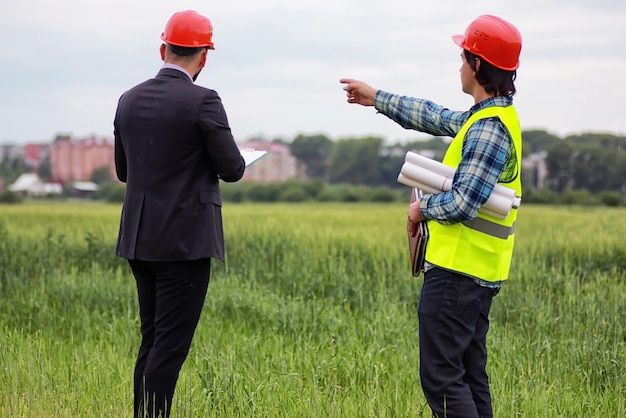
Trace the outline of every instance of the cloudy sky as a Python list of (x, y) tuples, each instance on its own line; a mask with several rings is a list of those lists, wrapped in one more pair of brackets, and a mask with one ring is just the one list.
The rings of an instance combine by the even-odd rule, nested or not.
[(391, 142), (417, 138), (424, 135), (401, 128), (372, 109), (347, 104), (338, 79), (344, 77), (357, 78), (385, 91), (431, 99), (452, 109), (466, 109), (472, 105), (471, 97), (461, 93), (459, 75), (460, 51), (449, 36), (463, 32), (470, 21), (480, 14), (497, 14), (514, 23), (524, 36), (515, 102), (524, 129), (544, 129), (560, 136), (584, 132), (626, 133), (626, 1), (620, 0), (429, 1), (409, 0), (186, 0), (13, 0), (0, 4), (0, 69), (0, 142), (50, 141), (59, 133), (69, 133), (78, 138), (93, 135), (112, 137), (112, 121), (119, 96), (129, 87), (154, 76), (162, 64), (158, 52), (165, 23), (175, 10), (196, 9), (213, 20), (215, 49), (196, 83), (219, 91), (234, 134), (239, 142), (253, 137), (293, 139), (297, 134), (325, 134), (334, 139), (350, 136), (378, 135)]

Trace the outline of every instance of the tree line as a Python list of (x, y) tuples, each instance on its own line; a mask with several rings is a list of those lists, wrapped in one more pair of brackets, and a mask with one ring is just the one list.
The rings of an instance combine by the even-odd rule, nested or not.
[[(345, 183), (375, 186), (404, 187), (395, 181), (405, 158), (406, 151), (427, 152), (436, 160), (441, 161), (451, 138), (438, 137), (401, 143), (387, 144), (381, 137), (348, 138), (335, 141), (324, 135), (298, 135), (289, 145), (292, 153), (304, 167), (307, 178), (319, 180), (328, 184)], [(562, 138), (542, 130), (523, 131), (523, 159), (533, 154), (544, 153), (546, 173), (543, 183), (548, 189), (557, 193), (585, 190), (593, 194), (607, 191), (626, 192), (626, 137), (609, 134), (589, 133)], [(528, 189), (537, 188), (529, 178), (523, 178), (523, 186)]]
[[(321, 134), (308, 135), (300, 134), (290, 142), (282, 139), (273, 140), (289, 147), (305, 177), (299, 181), (290, 181), (282, 185), (245, 184), (224, 186), (226, 198), (234, 200), (276, 201), (325, 200), (358, 201), (364, 200), (385, 201), (405, 198), (409, 189), (396, 181), (407, 151), (419, 152), (437, 160), (441, 161), (451, 139), (447, 137), (434, 137), (391, 143), (387, 143), (384, 138), (375, 136), (343, 138), (336, 140)], [(601, 198), (602, 203), (618, 206), (626, 203), (626, 137), (605, 133), (586, 133), (562, 138), (543, 130), (523, 131), (523, 158), (538, 154), (545, 164), (542, 182), (538, 186), (536, 169), (522, 169), (525, 202), (532, 201), (542, 203), (587, 203)], [(5, 154), (0, 161), (0, 175), (5, 181), (5, 186), (27, 168), (23, 160)], [(117, 200), (123, 194), (123, 190), (116, 191), (108, 170), (104, 168), (94, 172), (91, 180), (101, 185), (101, 192), (94, 196), (101, 198), (113, 190)], [(45, 179), (50, 175), (50, 164), (44, 161), (38, 170), (41, 177)]]

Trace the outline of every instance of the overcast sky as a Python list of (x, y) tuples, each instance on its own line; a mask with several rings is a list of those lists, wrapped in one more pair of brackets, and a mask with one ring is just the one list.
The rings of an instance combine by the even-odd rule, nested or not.
[(348, 104), (338, 79), (345, 77), (360, 79), (381, 90), (431, 99), (451, 109), (464, 110), (472, 105), (471, 97), (461, 92), (459, 75), (460, 49), (451, 41), (451, 34), (463, 33), (468, 23), (480, 14), (497, 14), (514, 23), (522, 33), (523, 43), (515, 100), (523, 130), (544, 129), (560, 136), (585, 132), (607, 132), (626, 135), (626, 0), (429, 1), (407, 0), (186, 0), (6, 0), (0, 4), (0, 71), (0, 143), (50, 142), (58, 133), (69, 133), (78, 138), (92, 135), (112, 137), (112, 122), (118, 98), (126, 89), (155, 75), (162, 64), (159, 54), (160, 36), (169, 17), (177, 10), (195, 9), (209, 17), (213, 22), (215, 48), (196, 83), (216, 90), (222, 98), (234, 136), (239, 142), (252, 137), (293, 139), (297, 134), (327, 134), (332, 140), (351, 136), (378, 135), (393, 143), (425, 136), (402, 128), (372, 109)]

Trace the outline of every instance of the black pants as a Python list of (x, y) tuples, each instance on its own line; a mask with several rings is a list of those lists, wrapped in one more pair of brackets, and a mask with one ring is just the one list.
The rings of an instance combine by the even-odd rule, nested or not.
[(480, 286), (469, 277), (435, 268), (425, 272), (418, 312), (419, 316), (420, 372), (422, 387), (428, 404), (436, 417), (461, 418), (493, 417), (492, 403), (486, 366), (487, 361), (486, 337), (489, 327), (489, 312), (492, 300), (499, 290)]
[(188, 354), (194, 333), (199, 320), (209, 283), (210, 269), (210, 259), (189, 261), (163, 262), (128, 260), (137, 283), (142, 339), (134, 370), (134, 417), (169, 417), (174, 392), (180, 370)]

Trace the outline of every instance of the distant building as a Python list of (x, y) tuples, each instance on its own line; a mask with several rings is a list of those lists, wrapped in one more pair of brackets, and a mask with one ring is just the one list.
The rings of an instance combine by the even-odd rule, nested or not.
[(23, 156), (26, 166), (32, 169), (38, 169), (41, 165), (44, 160), (48, 157), (50, 148), (50, 144), (29, 143), (24, 146)]
[(61, 194), (63, 190), (61, 184), (57, 183), (49, 183), (43, 182), (37, 174), (33, 173), (26, 173), (19, 176), (17, 180), (12, 184), (8, 186), (9, 190), (31, 196), (45, 196), (55, 194)]
[(248, 141), (237, 144), (241, 147), (267, 151), (270, 153), (247, 167), (242, 181), (279, 182), (298, 177), (297, 162), (296, 158), (292, 155), (288, 146), (284, 144), (276, 142), (254, 141)]
[(2, 144), (0, 147), (0, 162), (6, 160), (12, 161), (13, 160), (20, 159), (24, 157), (24, 153), (25, 147), (24, 145), (6, 144)]
[(111, 174), (112, 178), (115, 178), (114, 153), (114, 143), (112, 139), (91, 137), (86, 139), (75, 139), (64, 137), (56, 140), (52, 143), (50, 151), (50, 159), (52, 176), (55, 180), (64, 182), (75, 181), (89, 181), (94, 171), (103, 167), (107, 167)]
[(545, 150), (540, 152), (531, 154), (522, 160), (522, 180), (525, 187), (536, 189), (543, 189), (545, 185), (545, 179), (548, 174), (546, 160), (548, 154)]
[[(114, 156), (114, 139), (92, 137), (79, 139), (68, 136), (58, 136), (51, 145), (30, 144), (20, 147), (5, 147), (0, 150), (0, 156), (7, 156), (22, 155), (28, 166), (34, 168), (38, 167), (43, 159), (49, 155), (51, 176), (53, 182), (59, 182), (63, 184), (70, 182), (85, 182), (90, 180), (95, 170), (107, 167), (112, 178), (116, 180)], [(243, 181), (278, 182), (300, 177), (299, 175), (297, 159), (291, 154), (289, 146), (278, 142), (267, 142), (259, 140), (254, 140), (237, 144), (241, 147), (268, 151), (269, 154), (254, 163), (246, 169)]]
[(33, 173), (26, 173), (21, 175), (17, 178), (15, 182), (8, 186), (9, 190), (17, 192), (26, 192), (35, 186), (39, 186), (42, 182), (38, 175)]

